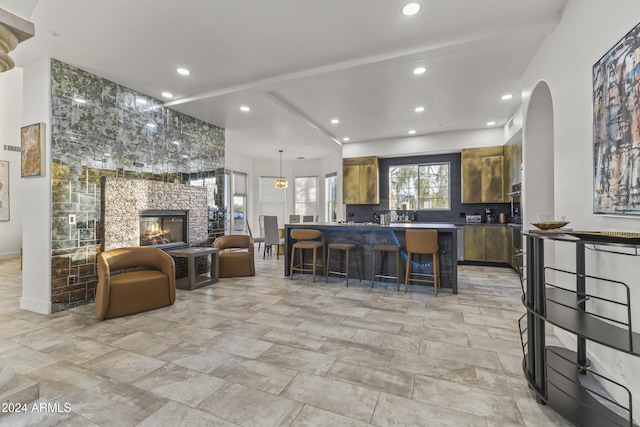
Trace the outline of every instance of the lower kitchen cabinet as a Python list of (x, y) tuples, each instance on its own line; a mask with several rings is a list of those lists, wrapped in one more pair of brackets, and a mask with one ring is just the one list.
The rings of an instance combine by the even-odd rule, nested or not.
[(521, 236), (522, 229), (522, 225), (510, 225), (509, 228), (510, 241), (509, 242), (510, 247), (509, 250), (510, 255), (509, 258), (509, 263), (513, 269), (517, 270), (521, 267), (523, 263), (522, 258), (522, 234)]
[(510, 263), (511, 259), (511, 239), (510, 228), (506, 225), (466, 225), (464, 232), (464, 251), (465, 261), (478, 261), (504, 263)]

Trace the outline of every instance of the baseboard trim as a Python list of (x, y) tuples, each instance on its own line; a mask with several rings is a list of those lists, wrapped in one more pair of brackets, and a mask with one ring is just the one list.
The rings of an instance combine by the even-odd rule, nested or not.
[(19, 258), (20, 256), (20, 252), (18, 251), (19, 252), (14, 252), (0, 253), (0, 259), (8, 259)]
[(21, 309), (47, 315), (51, 314), (51, 310), (52, 306), (50, 301), (39, 301), (26, 298), (21, 296), (20, 303), (20, 307)]

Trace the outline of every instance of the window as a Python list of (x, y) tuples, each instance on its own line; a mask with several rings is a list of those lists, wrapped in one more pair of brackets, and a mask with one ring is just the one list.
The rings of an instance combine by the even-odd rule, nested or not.
[(451, 209), (450, 200), (450, 163), (430, 163), (428, 164), (412, 165), (390, 166), (389, 173), (389, 197), (390, 209), (415, 210), (447, 210)]
[(217, 206), (224, 214), (224, 226), (225, 234), (232, 233), (244, 233), (245, 229), (245, 216), (247, 200), (247, 188), (248, 178), (247, 174), (233, 171), (225, 170), (224, 175), (224, 206)]
[(326, 208), (325, 217), (328, 222), (337, 222), (337, 173), (334, 173), (326, 175), (325, 180), (325, 192)]
[(312, 215), (314, 216), (318, 214), (318, 176), (314, 176), (310, 177), (295, 177), (295, 215)]
[(247, 197), (247, 190), (248, 178), (246, 174), (237, 172), (233, 172), (233, 195), (232, 202), (233, 200), (232, 225), (233, 233), (244, 233), (246, 228), (245, 225), (245, 217)]
[[(276, 177), (268, 177), (262, 176), (260, 179), (260, 207), (259, 211), (260, 215), (277, 216), (279, 226), (283, 226), (285, 223), (286, 201), (286, 190), (275, 188), (275, 183)], [(264, 236), (262, 230), (260, 236)]]

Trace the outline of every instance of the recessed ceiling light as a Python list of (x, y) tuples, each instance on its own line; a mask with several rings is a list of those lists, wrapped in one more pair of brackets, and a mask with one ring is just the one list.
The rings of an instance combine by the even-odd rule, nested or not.
[(182, 155), (182, 158), (187, 158), (190, 156), (186, 155)]
[(172, 141), (173, 144), (177, 146), (178, 145), (180, 145), (180, 142), (178, 141)]
[(162, 92), (162, 94), (161, 95), (166, 98), (172, 98), (174, 95), (172, 93), (168, 92)]
[(248, 112), (250, 111), (250, 107), (246, 106), (241, 106), (240, 109), (242, 112)]
[(74, 98), (74, 101), (81, 104), (85, 104), (88, 102), (84, 99), (79, 97), (75, 97), (77, 98)]
[(176, 71), (178, 74), (186, 76), (186, 75), (190, 75), (191, 73), (188, 69), (184, 68), (177, 68)]
[(410, 2), (412, 3), (408, 3), (402, 7), (402, 14), (406, 16), (412, 16), (416, 14), (421, 10), (422, 6), (420, 3), (416, 2)]
[(496, 122), (494, 121), (489, 121), (488, 123), (487, 121), (487, 126), (492, 126), (496, 124)]
[(146, 124), (147, 127), (152, 128), (156, 128), (157, 126), (157, 124), (150, 122)]
[(339, 119), (334, 118), (334, 119), (331, 120), (332, 125), (333, 124), (337, 124), (339, 123)]
[(350, 138), (348, 137), (345, 137), (344, 136), (343, 141), (347, 142), (350, 141)]
[(420, 75), (426, 72), (426, 68), (424, 67), (418, 67), (413, 70), (413, 74)]
[(108, 153), (104, 153), (104, 157), (109, 157), (112, 156)]
[(508, 100), (514, 97), (513, 96), (512, 94), (506, 94), (501, 97), (502, 100)]
[(423, 112), (425, 108), (421, 106), (420, 107), (416, 107), (414, 111), (417, 112)]
[(411, 135), (415, 134), (416, 132), (416, 130), (410, 130), (408, 133)]
[(306, 158), (301, 156), (296, 158), (298, 159), (296, 160), (305, 160)]

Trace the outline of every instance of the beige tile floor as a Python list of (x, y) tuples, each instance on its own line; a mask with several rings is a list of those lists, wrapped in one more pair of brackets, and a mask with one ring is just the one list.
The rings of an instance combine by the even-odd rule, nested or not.
[(561, 426), (570, 425), (551, 409), (537, 404), (521, 373), (521, 352), (516, 319), (522, 315), (518, 277), (509, 269), (467, 266), (459, 267), (459, 295), (442, 291), (436, 299), (428, 287), (411, 286), (408, 294), (396, 292), (395, 284), (370, 286), (368, 281), (352, 280), (348, 289), (340, 278), (312, 283), (309, 277), (296, 275), (293, 280), (283, 277), (283, 260), (256, 258), (256, 277), (227, 279), (192, 292), (179, 290), (174, 306), (99, 323), (93, 315), (93, 304), (47, 316), (20, 310), (21, 276), (18, 260), (0, 260), (0, 354), (16, 371), (40, 383), (40, 403), (60, 404), (57, 412), (0, 413), (0, 426), (363, 426)]

